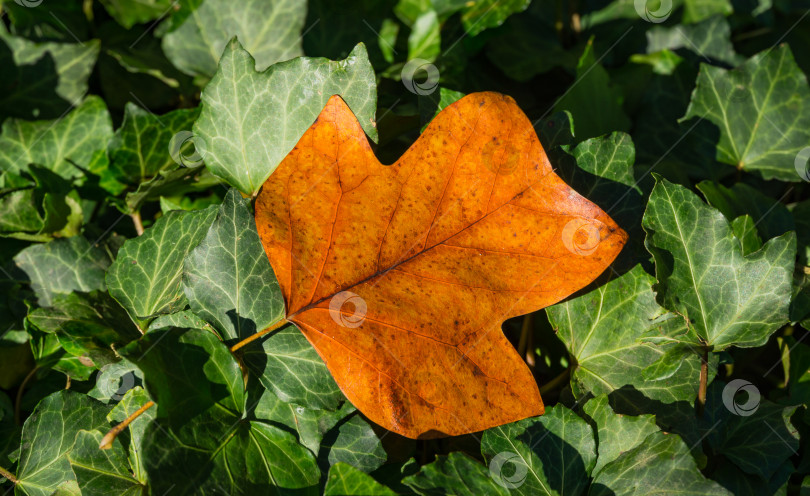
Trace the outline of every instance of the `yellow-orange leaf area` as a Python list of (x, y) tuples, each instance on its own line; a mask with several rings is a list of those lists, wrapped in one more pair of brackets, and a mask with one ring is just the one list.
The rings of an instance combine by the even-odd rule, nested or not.
[(378, 162), (355, 116), (341, 98), (333, 95), (313, 125), (265, 183), (256, 203), (256, 220), (260, 237), (284, 294), (287, 320), (296, 324), (320, 355), (347, 398), (373, 422), (410, 438), (426, 438), (469, 433), (544, 413), (544, 405), (531, 372), (501, 330), (502, 321), (552, 305), (591, 282), (612, 262), (624, 245), (627, 236), (604, 211), (572, 190), (554, 172), (529, 120), (509, 96), (486, 92), (468, 95), (440, 112), (421, 136), (398, 161), (389, 167)]

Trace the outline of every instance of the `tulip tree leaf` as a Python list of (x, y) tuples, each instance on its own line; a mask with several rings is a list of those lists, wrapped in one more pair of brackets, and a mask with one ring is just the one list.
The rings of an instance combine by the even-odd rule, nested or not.
[(391, 489), (381, 484), (365, 473), (346, 463), (339, 462), (334, 464), (330, 467), (324, 492), (324, 496), (348, 496), (352, 495), (375, 496), (396, 496), (397, 493)]
[[(78, 103), (87, 92), (88, 87), (87, 82), (99, 55), (100, 45), (98, 39), (81, 43), (35, 42), (22, 37), (12, 36), (5, 32), (5, 27), (0, 27), (0, 63), (4, 69), (4, 75), (0, 85), (0, 120), (7, 116), (29, 119), (47, 119), (58, 118)], [(59, 7), (47, 7), (55, 10)]]
[(171, 313), (182, 309), (186, 304), (182, 286), (183, 259), (200, 241), (205, 235), (217, 212), (215, 206), (203, 210), (186, 212), (173, 211), (158, 219), (153, 226), (145, 230), (144, 234), (134, 239), (127, 240), (121, 248), (106, 277), (110, 293), (129, 313), (135, 319), (143, 320), (162, 313)]
[(54, 120), (26, 121), (15, 119), (9, 119), (4, 122), (0, 136), (0, 171), (23, 171), (30, 164), (37, 164), (67, 179), (82, 176), (82, 171), (76, 167), (88, 168), (92, 158), (97, 151), (105, 148), (113, 133), (111, 120), (104, 101), (97, 97), (91, 96), (63, 117)]
[(107, 429), (109, 425), (106, 416), (109, 408), (88, 396), (68, 390), (54, 393), (48, 396), (40, 402), (35, 411), (26, 421), (23, 427), (17, 477), (20, 481), (17, 485), (18, 491), (29, 496), (50, 496), (62, 482), (74, 480), (68, 456), (78, 432), (82, 430)]
[(639, 489), (654, 488), (655, 495), (679, 495), (686, 494), (720, 496), (730, 496), (730, 493), (715, 482), (708, 480), (701, 474), (687, 446), (678, 435), (655, 432), (646, 437), (644, 441), (634, 448), (622, 454), (603, 468), (595, 477), (588, 494), (596, 496), (614, 496), (635, 495)]
[(249, 369), (256, 374), (264, 387), (274, 392), (281, 400), (317, 409), (335, 409), (344, 397), (319, 355), (299, 330), (293, 325), (288, 325), (271, 334), (260, 343), (252, 343), (245, 348), (244, 360)]
[(339, 94), (354, 112), (366, 133), (376, 142), (377, 136), (375, 120), (376, 102), (376, 87), (374, 70), (370, 64), (364, 45), (358, 45), (345, 60), (333, 61), (323, 58), (300, 58), (272, 65), (263, 72), (256, 72), (253, 56), (236, 40), (232, 40), (226, 48), (215, 76), (202, 92), (203, 109), (193, 131), (206, 143), (205, 162), (212, 172), (247, 195), (255, 193), (316, 119), (332, 95)]
[(64, 294), (76, 291), (88, 292), (95, 290), (105, 290), (105, 271), (110, 264), (109, 257), (100, 247), (91, 245), (87, 239), (80, 235), (65, 239), (58, 239), (46, 244), (30, 245), (15, 256), (15, 262), (27, 275), (41, 305), (50, 307), (55, 294)]
[(303, 55), (301, 44), (301, 32), (306, 16), (306, 3), (294, 0), (249, 0), (235, 3), (228, 0), (196, 0), (191, 2), (183, 2), (171, 20), (175, 25), (163, 38), (162, 46), (166, 55), (178, 69), (190, 75), (208, 78), (215, 73), (220, 56), (229, 41), (236, 36), (255, 57), (258, 70), (263, 70), (274, 63)]
[(658, 177), (641, 224), (648, 233), (646, 245), (655, 258), (658, 297), (663, 306), (687, 318), (694, 331), (707, 346), (719, 351), (731, 346), (751, 347), (763, 345), (771, 334), (787, 321), (792, 287), (792, 274), (796, 251), (796, 234), (791, 232), (770, 240), (757, 252), (744, 256), (740, 242), (734, 237), (731, 225), (720, 212), (706, 205), (693, 192)]
[(649, 398), (669, 403), (684, 400), (691, 401), (697, 393), (696, 379), (700, 364), (698, 356), (687, 356), (675, 374), (662, 381), (650, 381), (641, 376), (641, 371), (661, 358), (666, 353), (666, 347), (638, 341), (645, 333), (658, 328), (663, 328), (670, 332), (670, 327), (682, 325), (683, 320), (678, 316), (668, 313), (656, 303), (652, 286), (655, 281), (639, 264), (629, 272), (586, 294), (546, 309), (549, 320), (576, 361), (572, 377), (572, 385), (577, 396), (591, 391), (594, 395), (607, 394), (630, 385)]
[(182, 141), (176, 143), (177, 150), (171, 150), (173, 136), (182, 131), (190, 132), (192, 125), (198, 114), (198, 109), (182, 109), (173, 111), (163, 115), (156, 115), (131, 103), (127, 103), (123, 122), (110, 141), (108, 147), (111, 172), (119, 182), (137, 185), (155, 176), (158, 172), (178, 167), (177, 159)]
[(702, 63), (692, 98), (684, 118), (705, 117), (720, 129), (720, 137), (716, 147), (716, 160), (746, 171), (756, 172), (766, 179), (774, 178), (789, 181), (798, 181), (802, 179), (796, 169), (796, 156), (810, 141), (810, 89), (805, 75), (795, 63), (792, 52), (786, 44), (757, 54), (732, 71)]
[(126, 496), (138, 496), (144, 494), (146, 486), (136, 479), (130, 471), (127, 461), (126, 453), (119, 439), (114, 440), (111, 449), (105, 450), (99, 449), (99, 445), (104, 435), (102, 431), (94, 431), (80, 430), (77, 435), (74, 446), (68, 456), (83, 496), (104, 496), (112, 494)]
[(184, 290), (192, 311), (205, 319), (221, 332), (224, 339), (243, 339), (269, 326), (284, 316), (284, 302), (275, 276), (259, 239), (254, 219), (249, 210), (249, 201), (242, 198), (236, 189), (230, 189), (206, 235), (185, 259), (183, 280)]
[[(498, 476), (506, 483), (514, 484), (511, 494), (532, 495), (539, 494), (550, 495), (582, 494), (586, 490), (588, 478), (595, 465), (597, 457), (595, 440), (592, 428), (580, 417), (562, 405), (556, 405), (547, 410), (543, 416), (524, 420), (488, 429), (482, 437), (482, 452), (490, 464), (490, 470), (495, 472), (494, 465), (499, 466), (502, 471)], [(516, 480), (520, 474), (526, 474), (521, 481), (509, 479), (506, 465), (500, 465), (494, 460), (508, 454), (508, 463), (514, 464), (510, 476)]]

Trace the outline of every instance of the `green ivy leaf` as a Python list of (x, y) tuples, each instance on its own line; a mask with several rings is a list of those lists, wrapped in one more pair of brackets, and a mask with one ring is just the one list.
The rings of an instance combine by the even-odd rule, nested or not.
[(28, 121), (9, 119), (3, 122), (0, 138), (0, 169), (7, 171), (23, 171), (30, 164), (36, 164), (52, 171), (67, 179), (82, 176), (82, 168), (88, 168), (96, 151), (105, 148), (113, 133), (111, 120), (104, 101), (95, 96), (90, 96), (80, 105), (61, 118), (52, 120)]
[(180, 148), (181, 142), (175, 143), (171, 140), (178, 133), (182, 131), (190, 132), (192, 126), (199, 114), (199, 109), (180, 109), (158, 116), (132, 103), (127, 103), (122, 124), (109, 142), (108, 149), (111, 173), (119, 181), (124, 183), (138, 185), (155, 176), (160, 172), (176, 168), (180, 165), (177, 161), (181, 153), (186, 151)]
[[(129, 440), (128, 457), (130, 468), (136, 479), (143, 483), (147, 483), (147, 475), (144, 468), (145, 463), (143, 449), (145, 442), (144, 436), (149, 425), (156, 415), (155, 409), (148, 409), (128, 425)], [(127, 392), (121, 400), (111, 410), (107, 417), (112, 423), (118, 424), (126, 419), (151, 400), (149, 396), (143, 388), (135, 387)]]
[(259, 380), (265, 388), (272, 391), (283, 401), (294, 403), (310, 408), (334, 410), (344, 398), (340, 390), (320, 357), (304, 336), (294, 325), (290, 324), (272, 333), (260, 343), (252, 343), (245, 347), (243, 358), (249, 370), (258, 376)]
[[(589, 40), (581, 57), (578, 62), (576, 70), (577, 77), (568, 91), (554, 104), (554, 112), (566, 110), (570, 112), (577, 127), (577, 138), (581, 140), (594, 137), (614, 131), (629, 131), (631, 122), (622, 108), (622, 99), (621, 90), (612, 85), (607, 71), (599, 64), (594, 53), (593, 40)], [(598, 113), (593, 111), (599, 109)]]
[(641, 376), (641, 371), (664, 356), (666, 348), (638, 340), (646, 333), (661, 328), (668, 330), (681, 327), (683, 319), (668, 313), (656, 303), (652, 287), (655, 280), (638, 265), (629, 272), (586, 294), (546, 309), (550, 322), (576, 361), (572, 376), (572, 385), (577, 396), (590, 392), (596, 395), (611, 393), (629, 386), (637, 390), (649, 398), (667, 403), (686, 400), (691, 401), (696, 396), (699, 359), (696, 355), (685, 358), (676, 373), (662, 381), (650, 381)]
[(374, 71), (368, 60), (365, 45), (359, 44), (345, 60), (333, 61), (322, 58), (300, 58), (273, 65), (263, 72), (256, 71), (253, 57), (234, 39), (227, 45), (216, 74), (202, 93), (202, 112), (194, 127), (194, 132), (205, 144), (206, 152), (204, 158), (211, 171), (244, 193), (254, 194), (312, 124), (332, 95), (340, 94), (355, 114), (366, 133), (376, 142), (377, 134), (375, 125), (376, 87)]
[(691, 53), (690, 60), (700, 61), (715, 64), (720, 63), (730, 66), (736, 66), (740, 61), (740, 57), (734, 52), (734, 48), (731, 42), (731, 30), (728, 22), (724, 17), (714, 16), (693, 25), (679, 25), (672, 27), (657, 25), (647, 31), (647, 53), (651, 54), (665, 49), (678, 52), (683, 55), (683, 51)]
[(198, 246), (189, 253), (184, 262), (183, 287), (192, 311), (212, 324), (225, 340), (242, 340), (280, 320), (284, 315), (284, 303), (278, 283), (260, 241), (253, 216), (249, 210), (249, 201), (242, 198), (236, 189), (230, 189), (220, 207), (216, 218)]
[(221, 183), (219, 179), (211, 174), (203, 165), (186, 167), (178, 166), (160, 171), (153, 177), (139, 184), (136, 190), (128, 193), (123, 201), (117, 198), (112, 200), (121, 211), (127, 214), (138, 212), (145, 203), (156, 200), (165, 195), (187, 194), (206, 190)]
[(403, 479), (403, 483), (420, 495), (430, 496), (434, 495), (477, 496), (483, 494), (495, 496), (508, 496), (510, 491), (496, 483), (485, 466), (460, 452), (452, 452), (448, 455), (437, 455), (433, 462), (420, 468), (419, 472)]
[(734, 10), (729, 0), (684, 0), (684, 8), (683, 21), (685, 24), (696, 23), (716, 15), (727, 16), (732, 14)]
[(151, 321), (149, 325), (148, 332), (161, 329), (165, 329), (171, 327), (201, 329), (211, 329), (210, 325), (203, 319), (190, 310), (184, 310), (179, 312), (162, 315)]
[(754, 188), (744, 183), (738, 182), (729, 188), (719, 183), (708, 181), (703, 181), (697, 184), (697, 188), (704, 196), (709, 204), (723, 213), (727, 220), (732, 221), (741, 216), (748, 215), (754, 222), (757, 228), (764, 238), (768, 239), (779, 236), (796, 228), (792, 215), (785, 205)]
[(145, 494), (146, 486), (136, 479), (129, 470), (126, 453), (118, 438), (114, 441), (111, 449), (103, 450), (99, 449), (99, 445), (105, 434), (99, 430), (93, 431), (81, 430), (77, 434), (73, 448), (68, 456), (73, 471), (80, 488), (82, 496), (105, 496), (109, 495), (138, 496)]
[(100, 43), (97, 39), (82, 43), (37, 42), (8, 34), (5, 27), (0, 27), (0, 63), (4, 69), (4, 76), (0, 86), (0, 119), (8, 116), (26, 119), (47, 119), (58, 118), (79, 102), (87, 92), (88, 87), (87, 82), (99, 55)]
[(171, 20), (173, 27), (163, 38), (163, 50), (174, 65), (187, 74), (208, 78), (214, 75), (221, 54), (231, 38), (237, 36), (255, 57), (260, 71), (277, 62), (303, 55), (300, 35), (306, 16), (306, 3), (293, 0), (281, 0), (270, 2), (259, 0), (251, 0), (235, 3), (225, 0), (196, 0), (192, 2), (182, 4)]
[[(503, 485), (511, 490), (511, 494), (530, 495), (582, 495), (587, 488), (588, 479), (597, 460), (596, 445), (592, 429), (585, 421), (563, 405), (556, 405), (546, 410), (543, 416), (500, 426), (489, 429), (484, 432), (481, 443), (482, 452), (489, 461), (493, 478), (503, 481)], [(505, 468), (505, 464), (514, 464), (514, 470)], [(507, 476), (507, 469), (511, 475)]]
[(148, 332), (142, 339), (120, 350), (121, 355), (139, 367), (143, 373), (147, 390), (158, 406), (158, 417), (168, 417), (171, 425), (179, 425), (202, 412), (217, 407), (235, 414), (244, 410), (245, 397), (242, 373), (238, 363), (228, 349), (212, 332), (194, 329), (175, 329)]
[(127, 29), (131, 29), (134, 25), (145, 23), (159, 18), (168, 13), (170, 9), (174, 6), (172, 0), (101, 0), (102, 4), (109, 14), (121, 25)]
[(213, 221), (217, 211), (214, 206), (203, 210), (187, 212), (173, 211), (159, 219), (139, 237), (126, 241), (119, 251), (116, 259), (110, 267), (106, 277), (110, 293), (128, 312), (134, 319), (145, 320), (162, 313), (172, 313), (183, 309), (186, 303), (182, 287), (182, 263), (184, 258), (202, 239)]
[(110, 263), (109, 256), (99, 247), (91, 244), (82, 235), (65, 239), (58, 239), (48, 243), (29, 246), (15, 256), (14, 261), (27, 275), (39, 302), (43, 306), (52, 306), (54, 295), (70, 293), (74, 291), (89, 292), (95, 290), (105, 290), (105, 272)]
[(339, 462), (334, 464), (330, 467), (324, 492), (324, 496), (396, 496), (397, 493), (376, 481), (370, 476), (346, 463)]
[(441, 46), (440, 26), (438, 16), (434, 10), (427, 10), (416, 19), (411, 27), (411, 32), (408, 38), (408, 60), (419, 58), (433, 62), (440, 52)]
[(646, 245), (655, 258), (658, 296), (663, 306), (685, 317), (701, 340), (717, 352), (731, 346), (751, 347), (763, 345), (771, 334), (788, 320), (788, 312), (791, 296), (792, 274), (796, 251), (795, 234), (791, 232), (770, 240), (758, 251), (747, 256), (742, 255), (742, 246), (734, 236), (730, 225), (720, 212), (704, 204), (695, 194), (684, 188), (657, 176), (642, 223), (648, 234)]
[(599, 473), (604, 466), (616, 459), (622, 454), (642, 444), (647, 436), (659, 430), (654, 415), (643, 415), (635, 416), (619, 415), (615, 413), (609, 404), (607, 395), (600, 395), (586, 402), (583, 408), (586, 414), (590, 417), (596, 428), (598, 443), (598, 457), (593, 470), (594, 475)]
[(22, 433), (21, 447), (17, 477), (19, 481), (17, 487), (18, 491), (29, 496), (50, 496), (61, 483), (75, 479), (67, 458), (79, 430), (107, 429), (109, 425), (105, 417), (109, 409), (101, 403), (82, 394), (71, 391), (60, 391), (46, 397), (41, 401), (34, 412), (25, 422)]
[(380, 439), (366, 420), (358, 414), (354, 414), (327, 433), (324, 438), (319, 456), (324, 471), (330, 466), (340, 462), (348, 464), (367, 473), (377, 469), (385, 463), (387, 456)]
[(657, 495), (677, 495), (688, 494), (712, 496), (727, 496), (731, 494), (716, 483), (705, 478), (700, 472), (685, 443), (678, 435), (656, 432), (646, 437), (643, 442), (631, 450), (623, 453), (613, 461), (607, 464), (594, 478), (589, 495), (598, 496), (620, 496), (637, 494), (637, 489), (654, 490)]
[(743, 170), (759, 173), (763, 178), (790, 181), (802, 180), (795, 167), (796, 156), (810, 141), (810, 89), (805, 75), (796, 64), (789, 46), (785, 45), (757, 54), (733, 70), (729, 70), (702, 64), (695, 89), (684, 119), (695, 117), (705, 117), (719, 128), (720, 137), (716, 147), (716, 160)]

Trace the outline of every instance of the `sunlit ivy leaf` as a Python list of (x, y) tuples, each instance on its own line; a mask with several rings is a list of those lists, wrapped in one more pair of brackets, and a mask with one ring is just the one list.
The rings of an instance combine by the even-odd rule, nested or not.
[(145, 435), (145, 463), (152, 491), (160, 494), (175, 491), (179, 494), (210, 494), (221, 493), (247, 496), (266, 493), (308, 495), (318, 495), (319, 472), (314, 456), (303, 446), (297, 443), (293, 435), (277, 427), (260, 422), (245, 420), (219, 409), (213, 409), (181, 426), (171, 427), (161, 425), (159, 419), (152, 422)]
[(105, 433), (98, 430), (92, 431), (82, 430), (77, 433), (74, 445), (68, 456), (73, 471), (80, 488), (82, 496), (106, 496), (110, 495), (133, 496), (139, 496), (145, 494), (146, 486), (136, 479), (129, 470), (126, 453), (119, 440), (115, 440), (111, 449), (103, 450), (99, 449), (99, 445)]
[(734, 10), (730, 0), (684, 0), (684, 5), (683, 22), (686, 24), (699, 22), (703, 20), (716, 15), (725, 16), (732, 14)]
[(576, 70), (577, 77), (569, 89), (554, 105), (554, 112), (566, 110), (572, 114), (576, 128), (576, 134), (578, 141), (615, 131), (625, 131), (629, 130), (631, 122), (622, 108), (622, 98), (621, 90), (612, 85), (608, 73), (596, 58), (593, 46), (593, 40), (590, 40), (578, 62)]
[(684, 52), (690, 54), (689, 59), (717, 65), (718, 63), (729, 66), (733, 66), (740, 62), (740, 57), (735, 53), (731, 40), (731, 31), (728, 21), (720, 16), (715, 16), (693, 25), (678, 25), (671, 27), (658, 25), (647, 31), (647, 53), (652, 53), (666, 49), (674, 51), (685, 56)]
[[(799, 446), (799, 433), (789, 420), (798, 407), (780, 405), (751, 395), (750, 389), (743, 394), (735, 395), (740, 385), (732, 382), (727, 385), (718, 379), (710, 385), (707, 395), (706, 421), (709, 429), (706, 433), (706, 438), (715, 452), (723, 455), (745, 472), (769, 480), (786, 460), (797, 453)], [(755, 410), (747, 403), (752, 400)]]
[(254, 414), (257, 419), (283, 428), (297, 435), (299, 443), (305, 446), (315, 455), (319, 452), (323, 436), (341, 420), (356, 410), (349, 402), (345, 402), (338, 410), (334, 411), (310, 408), (283, 401), (270, 390), (264, 390), (254, 409)]
[(743, 257), (740, 242), (734, 237), (729, 223), (720, 212), (706, 205), (693, 192), (659, 177), (651, 194), (642, 224), (648, 235), (645, 245), (655, 258), (658, 297), (663, 306), (687, 318), (695, 332), (705, 344), (715, 350), (721, 350), (733, 345), (745, 347), (762, 346), (773, 332), (788, 320), (796, 242), (795, 234), (791, 232), (770, 240), (757, 252)]
[(40, 402), (35, 411), (25, 422), (22, 433), (22, 446), (17, 474), (19, 481), (17, 488), (21, 493), (31, 496), (50, 496), (60, 484), (75, 479), (67, 457), (73, 445), (77, 433), (81, 430), (105, 429), (110, 426), (105, 417), (109, 408), (97, 401), (82, 394), (71, 391), (59, 391), (47, 397)]
[(751, 217), (763, 238), (768, 239), (779, 236), (796, 228), (792, 215), (785, 205), (754, 188), (744, 183), (739, 182), (730, 187), (711, 181), (703, 181), (697, 184), (697, 188), (704, 196), (709, 204), (723, 213), (727, 220), (732, 221), (740, 216), (747, 215)]
[(437, 455), (433, 462), (420, 468), (419, 472), (406, 478), (402, 481), (419, 495), (427, 495), (477, 496), (483, 494), (498, 496), (508, 496), (511, 492), (506, 488), (497, 484), (491, 476), (488, 468), (467, 455), (460, 452), (452, 452), (448, 455)]
[(755, 223), (749, 215), (744, 215), (732, 220), (731, 225), (733, 234), (739, 241), (742, 248), (742, 255), (745, 256), (758, 250), (762, 247), (762, 241), (758, 234)]
[(651, 415), (629, 416), (615, 414), (609, 404), (607, 395), (600, 395), (587, 402), (583, 408), (585, 412), (592, 420), (595, 425), (598, 442), (598, 457), (592, 473), (597, 474), (605, 465), (619, 457), (623, 453), (640, 445), (648, 435), (659, 431), (655, 417)]
[(249, 369), (256, 374), (264, 387), (273, 391), (281, 400), (317, 409), (335, 409), (344, 397), (319, 355), (303, 335), (294, 325), (290, 324), (274, 332), (259, 343), (252, 343), (245, 348), (244, 360)]
[[(511, 494), (530, 495), (582, 495), (587, 488), (588, 478), (596, 462), (596, 444), (592, 428), (580, 417), (563, 405), (554, 405), (540, 418), (528, 419), (488, 429), (483, 434), (481, 445), (482, 452), (489, 463), (494, 477), (500, 477), (507, 487), (512, 483)], [(520, 473), (526, 477), (520, 481), (516, 480)], [(505, 467), (511, 463), (515, 467)]]
[(11, 36), (6, 32), (5, 27), (0, 27), (0, 63), (4, 69), (4, 76), (0, 85), (0, 118), (9, 116), (27, 119), (48, 119), (60, 117), (71, 107), (79, 103), (80, 99), (87, 93), (87, 82), (99, 54), (100, 44), (97, 39), (82, 43), (34, 42), (22, 37)]
[(205, 236), (186, 258), (184, 263), (183, 286), (192, 311), (212, 324), (221, 334), (225, 340), (246, 338), (278, 321), (284, 314), (284, 302), (275, 276), (263, 248), (257, 232), (254, 218), (249, 209), (249, 201), (242, 198), (237, 190), (231, 188), (219, 209), (217, 216)]
[(398, 494), (391, 489), (381, 484), (365, 473), (346, 463), (338, 462), (330, 467), (324, 492), (325, 496), (394, 496)]
[(716, 160), (746, 171), (756, 172), (766, 179), (779, 179), (787, 181), (801, 181), (795, 166), (796, 155), (810, 142), (810, 90), (806, 77), (796, 64), (789, 46), (785, 45), (757, 54), (733, 70), (702, 64), (695, 89), (684, 119), (703, 116), (719, 128), (719, 140), (716, 144)]
[(0, 138), (0, 169), (7, 171), (24, 171), (28, 164), (36, 164), (48, 169), (67, 179), (82, 176), (82, 170), (77, 167), (87, 168), (95, 152), (105, 147), (112, 134), (112, 123), (104, 101), (95, 96), (91, 96), (60, 119), (28, 122), (16, 119), (9, 119), (3, 122)]
[(700, 472), (686, 445), (678, 435), (656, 432), (647, 436), (643, 442), (633, 449), (623, 453), (613, 461), (607, 464), (596, 476), (589, 491), (589, 495), (600, 496), (614, 496), (635, 495), (639, 489), (645, 491), (654, 490), (656, 495), (684, 495), (682, 494), (728, 496), (732, 495), (715, 482), (706, 479)]
[(62, 347), (71, 354), (78, 356), (89, 356), (97, 366), (116, 360), (114, 350), (141, 336), (137, 328), (121, 307), (106, 292), (94, 291), (90, 293), (75, 292), (63, 295), (55, 294), (52, 299), (50, 307), (35, 309), (28, 316), (28, 320), (40, 330), (56, 334)]
[[(147, 483), (147, 477), (144, 467), (144, 462), (143, 446), (145, 441), (144, 437), (148, 426), (155, 417), (155, 408), (146, 411), (129, 424), (128, 428), (129, 438), (128, 457), (130, 469), (138, 480), (143, 483)], [(125, 420), (148, 402), (151, 398), (142, 387), (135, 387), (128, 391), (120, 401), (111, 410), (107, 417), (113, 423), (117, 424)]]
[(183, 309), (186, 303), (182, 287), (182, 264), (185, 257), (203, 238), (217, 213), (216, 207), (210, 207), (204, 210), (188, 212), (172, 211), (159, 219), (139, 237), (126, 241), (119, 251), (116, 259), (110, 267), (106, 278), (110, 293), (129, 313), (135, 319), (144, 320), (161, 313), (172, 313)]
[(148, 331), (163, 329), (170, 327), (174, 327), (200, 329), (210, 328), (210, 325), (203, 319), (190, 310), (184, 310), (179, 312), (162, 315), (151, 321), (149, 325)]
[(641, 371), (661, 358), (665, 352), (666, 347), (638, 341), (647, 332), (662, 327), (682, 326), (682, 318), (665, 312), (656, 302), (652, 286), (655, 281), (639, 264), (629, 272), (586, 294), (546, 309), (552, 325), (576, 361), (572, 375), (572, 385), (577, 396), (590, 391), (595, 395), (608, 394), (627, 386), (633, 387), (649, 398), (669, 403), (693, 399), (697, 392), (696, 379), (700, 365), (698, 356), (684, 358), (676, 373), (662, 381), (650, 381), (641, 376)]
[(343, 421), (324, 436), (319, 457), (325, 472), (327, 467), (340, 462), (346, 463), (367, 473), (379, 468), (386, 461), (387, 456), (380, 439), (366, 420), (358, 414), (354, 414), (347, 420)]
[(165, 195), (172, 194), (185, 194), (203, 191), (221, 183), (218, 177), (213, 176), (207, 168), (201, 165), (187, 167), (179, 166), (160, 171), (154, 176), (139, 185), (135, 191), (127, 193), (123, 202), (116, 198), (112, 200), (122, 212), (129, 214), (140, 211), (142, 206), (149, 201), (154, 201)]
[(306, 15), (306, 3), (293, 0), (250, 0), (236, 3), (226, 0), (197, 0), (180, 4), (180, 9), (173, 15), (171, 31), (163, 37), (162, 46), (168, 58), (182, 71), (193, 76), (211, 77), (216, 70), (220, 55), (230, 39), (236, 35), (255, 58), (258, 70), (263, 70), (272, 64), (302, 55), (300, 34)]
[(207, 168), (244, 193), (254, 194), (312, 124), (333, 94), (339, 94), (354, 112), (367, 135), (376, 141), (377, 135), (375, 124), (376, 98), (376, 86), (374, 70), (369, 63), (364, 45), (359, 44), (345, 60), (336, 61), (320, 58), (298, 58), (287, 62), (275, 64), (262, 73), (256, 71), (253, 57), (234, 39), (226, 47), (216, 74), (202, 93), (202, 112), (194, 127), (194, 131), (204, 142), (207, 150), (204, 156)]
[(141, 371), (133, 364), (125, 360), (119, 360), (101, 367), (95, 378), (95, 386), (86, 394), (106, 404), (114, 404), (121, 400), (129, 390), (142, 384), (143, 378)]
[(121, 127), (117, 129), (108, 146), (111, 172), (117, 180), (124, 183), (137, 185), (165, 170), (177, 168), (180, 154), (189, 152), (181, 148), (182, 140), (171, 141), (175, 135), (182, 131), (190, 132), (193, 123), (199, 114), (198, 109), (180, 109), (161, 115), (156, 115), (132, 103), (128, 103), (125, 108), (124, 118)]
[(31, 245), (15, 256), (14, 261), (27, 275), (40, 304), (44, 306), (51, 306), (55, 294), (60, 293), (64, 294), (76, 291), (89, 292), (95, 290), (105, 290), (105, 272), (110, 263), (110, 259), (102, 248), (91, 244), (87, 239), (80, 235), (65, 239), (58, 239), (46, 244)]
[(433, 0), (434, 8), (442, 15), (447, 16), (460, 9), (462, 24), (469, 35), (474, 36), (487, 29), (499, 26), (512, 14), (523, 11), (529, 6), (530, 0), (476, 0), (472, 1), (450, 0)]
[(408, 39), (408, 59), (413, 59), (420, 58), (425, 60), (432, 61), (440, 54), (441, 45), (440, 26), (438, 16), (434, 10), (427, 10), (416, 19), (411, 27), (411, 32)]
[(215, 406), (235, 414), (244, 410), (244, 384), (239, 364), (227, 348), (212, 332), (194, 329), (170, 329), (147, 333), (143, 339), (120, 350), (120, 354), (140, 368), (143, 373), (147, 391), (157, 404), (159, 417), (168, 417), (172, 425), (177, 425)]
[(169, 13), (170, 9), (175, 5), (171, 0), (102, 0), (101, 2), (107, 11), (119, 24), (128, 29), (137, 24), (145, 23), (158, 18)]

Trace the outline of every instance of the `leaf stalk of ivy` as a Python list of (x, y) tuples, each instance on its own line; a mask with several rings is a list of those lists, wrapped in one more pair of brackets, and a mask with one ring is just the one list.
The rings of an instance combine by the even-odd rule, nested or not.
[(102, 439), (98, 447), (103, 450), (107, 450), (111, 448), (113, 442), (117, 436), (119, 434), (132, 422), (147, 410), (155, 405), (154, 401), (150, 400), (123, 421), (108, 431)]
[(0, 467), (0, 476), (4, 477), (14, 484), (18, 484), (19, 480), (12, 474), (9, 471), (2, 467)]
[(699, 418), (703, 416), (705, 407), (708, 381), (708, 348), (704, 347), (701, 356), (700, 378), (697, 402), (697, 415)]
[(144, 233), (144, 229), (141, 216), (140, 211), (137, 211), (129, 215), (131, 216), (136, 232), (138, 236), (142, 235)]
[(246, 345), (275, 330), (287, 324), (289, 320), (283, 319), (259, 332), (256, 333), (240, 341), (231, 347), (230, 350), (233, 353)]

